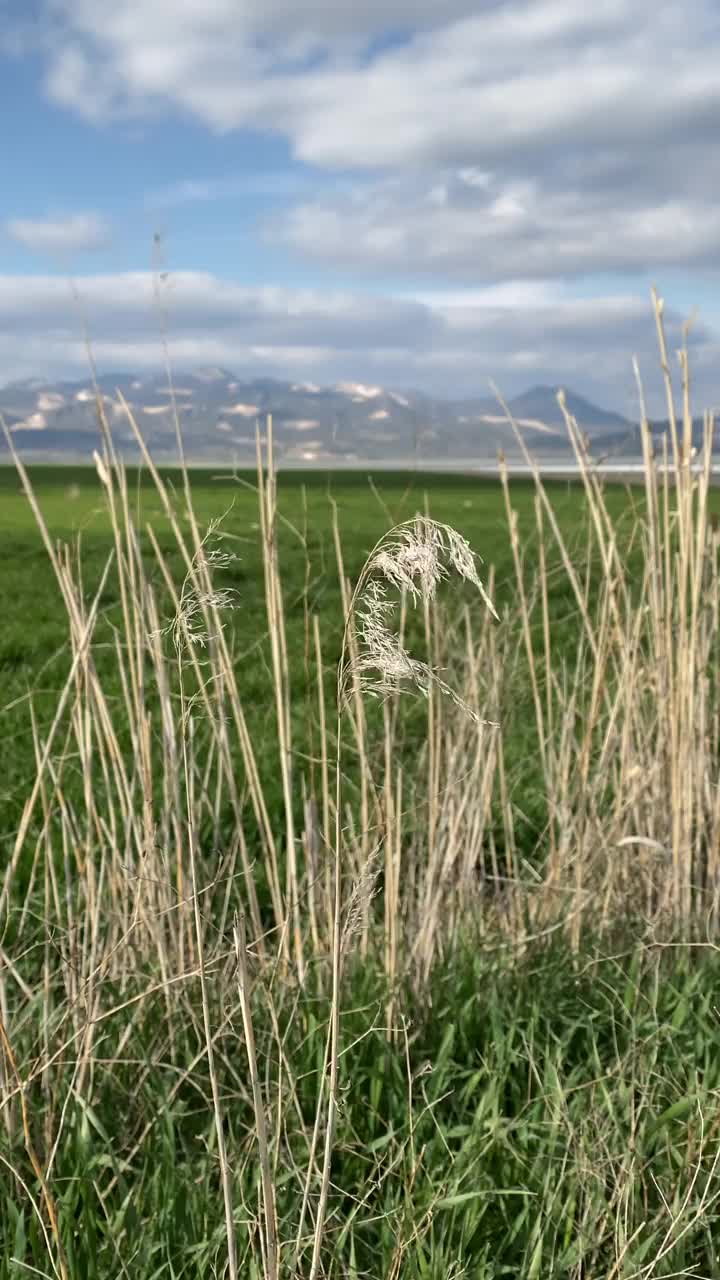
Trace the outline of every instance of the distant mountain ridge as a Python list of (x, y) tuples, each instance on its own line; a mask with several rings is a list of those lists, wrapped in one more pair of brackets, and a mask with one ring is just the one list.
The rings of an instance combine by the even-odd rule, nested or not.
[[(116, 448), (129, 459), (137, 456), (136, 440), (116, 392), (120, 391), (153, 455), (161, 459), (177, 459), (174, 411), (179, 417), (186, 456), (191, 463), (234, 459), (242, 463), (254, 460), (256, 422), (264, 437), (267, 414), (272, 414), (275, 455), (278, 465), (330, 465), (399, 460), (444, 461), (495, 458), (500, 447), (511, 457), (520, 455), (516, 437), (499, 403), (490, 396), (447, 401), (415, 391), (398, 391), (353, 381), (323, 387), (308, 381), (292, 382), (266, 377), (240, 379), (224, 368), (203, 367), (175, 376), (172, 390), (165, 374), (123, 372), (98, 376), (98, 387)], [(0, 387), (0, 410), (23, 456), (71, 461), (88, 460), (101, 440), (94, 389), (88, 380), (52, 382), (30, 377)], [(574, 457), (554, 386), (538, 384), (507, 403), (529, 452), (564, 459)], [(593, 455), (600, 449), (626, 457), (629, 449), (639, 454), (639, 428), (622, 415), (603, 409), (566, 387), (565, 404), (589, 438)], [(0, 456), (7, 453), (4, 438), (0, 438)]]

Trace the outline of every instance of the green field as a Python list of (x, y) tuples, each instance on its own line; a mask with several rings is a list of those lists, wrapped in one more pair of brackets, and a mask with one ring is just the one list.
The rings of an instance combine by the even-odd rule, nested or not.
[[(289, 472), (278, 476), (279, 527), (278, 539), (290, 649), (298, 660), (291, 696), (301, 718), (308, 692), (302, 660), (306, 642), (306, 600), (309, 611), (319, 614), (326, 639), (331, 691), (333, 662), (337, 660), (342, 625), (340, 588), (332, 534), (332, 501), (337, 504), (346, 574), (354, 581), (374, 543), (392, 525), (425, 510), (459, 530), (482, 559), (485, 579), (493, 565), (497, 613), (514, 600), (515, 578), (505, 507), (499, 481), (456, 476), (381, 472), (374, 474)], [(67, 621), (61, 595), (29, 505), (14, 468), (0, 468), (0, 594), (8, 604), (0, 633), (0, 671), (3, 689), (0, 735), (8, 745), (1, 801), (15, 815), (33, 765), (28, 702), (50, 709), (67, 667)], [(223, 515), (222, 527), (240, 560), (221, 580), (239, 592), (239, 611), (232, 620), (232, 639), (238, 655), (238, 677), (243, 696), (258, 710), (257, 741), (266, 745), (268, 782), (272, 795), (276, 756), (255, 472), (245, 472), (234, 478), (220, 471), (192, 472), (193, 504), (202, 527)], [(100, 484), (94, 468), (32, 467), (29, 472), (50, 536), (81, 557), (86, 594), (91, 595), (114, 544)], [(132, 470), (127, 477), (140, 529), (151, 523), (175, 573), (181, 573), (181, 560), (150, 476)], [(549, 587), (553, 637), (559, 652), (572, 652), (577, 618), (570, 584), (562, 572), (559, 553), (550, 549), (549, 562), (556, 570)], [(546, 483), (564, 536), (571, 546), (581, 540), (586, 507), (582, 484), (553, 481)], [(528, 581), (536, 566), (537, 533), (531, 480), (512, 480), (511, 494), (528, 563)], [(505, 695), (518, 739), (518, 764), (536, 755), (526, 736), (529, 691), (520, 671)], [(608, 489), (609, 509), (620, 519), (644, 500), (638, 490), (612, 484)], [(118, 620), (119, 591), (111, 575), (100, 604), (108, 625)], [(182, 507), (180, 472), (162, 472)], [(2, 816), (0, 833), (10, 830), (11, 819)], [(472, 594), (461, 590), (460, 598), (473, 603)]]
[[(50, 752), (43, 749), (72, 659), (67, 608), (17, 472), (0, 467), (0, 759), (0, 837), (14, 866), (0, 932), (0, 1280), (36, 1274), (79, 1280), (230, 1275), (221, 1170), (227, 1164), (240, 1276), (254, 1280), (461, 1280), (635, 1280), (684, 1275), (720, 1278), (717, 902), (709, 901), (716, 836), (711, 793), (717, 728), (712, 617), (679, 614), (670, 635), (662, 610), (685, 589), (682, 529), (706, 520), (688, 501), (668, 530), (678, 561), (643, 547), (638, 520), (662, 530), (641, 489), (608, 484), (594, 509), (583, 483), (544, 482), (563, 547), (544, 518), (541, 547), (533, 482), (509, 480), (521, 559), (519, 576), (500, 482), (443, 475), (280, 473), (275, 526), (289, 677), (283, 685), (269, 628), (256, 474), (191, 473), (192, 508), (202, 533), (221, 515), (222, 546), (239, 557), (216, 573), (216, 586), (238, 592), (225, 632), (279, 857), (288, 936), (299, 904), (302, 960), (275, 924), (266, 835), (249, 802), (247, 761), (230, 711), (227, 762), (222, 757), (229, 684), (186, 737), (184, 677), (133, 622), (153, 598), (167, 626), (175, 611), (147, 529), (150, 525), (177, 588), (186, 572), (169, 519), (149, 475), (127, 472), (128, 511), (140, 550), (120, 574), (113, 562), (101, 594), (89, 665), (81, 663)], [(344, 960), (338, 1005), (332, 979), (331, 858), (311, 849), (307, 795), (323, 810), (322, 740), (312, 618), (321, 637), (327, 757), (334, 760), (335, 676), (345, 622), (332, 525), (335, 502), (346, 577), (355, 585), (378, 538), (419, 511), (454, 527), (476, 551), (500, 621), (491, 621), (472, 584), (448, 578), (428, 619), (444, 679), (468, 698), (479, 688), (501, 729), (498, 759), (449, 698), (393, 697), (386, 707), (368, 700), (363, 732), (342, 734)], [(117, 538), (95, 470), (31, 467), (32, 486), (52, 543), (66, 548), (73, 577), (90, 603)], [(313, 1139), (329, 1029), (340, 1006), (339, 1107), (331, 1159), (323, 1165), (324, 1119)], [(249, 934), (247, 1001), (240, 1016), (232, 913), (242, 905)], [(276, 689), (287, 698), (292, 794), (284, 793)], [(382, 815), (380, 862), (362, 825), (364, 786)], [(190, 533), (180, 472), (162, 471), (182, 533)], [(252, 1019), (266, 1134), (258, 1119), (244, 1014)], [(407, 647), (426, 657), (423, 608), (408, 611)], [(696, 665), (655, 681), (668, 644)], [(284, 834), (292, 830), (298, 847), (300, 898), (293, 898)], [(185, 895), (188, 847), (196, 848), (203, 893)], [(258, 898), (259, 934), (237, 840), (240, 824)], [(667, 839), (676, 854), (657, 874), (648, 848)], [(490, 646), (468, 667), (463, 625)], [(586, 641), (570, 570), (582, 584), (592, 641)], [(597, 730), (582, 743), (597, 668)], [(718, 585), (717, 554), (698, 600), (710, 602)], [(686, 881), (701, 879), (704, 897), (683, 908)], [(641, 835), (651, 843), (619, 851), (618, 836)], [(197, 949), (207, 966), (205, 994), (198, 983)], [(37, 777), (36, 799), (25, 828), (22, 815)], [(123, 601), (135, 580), (137, 615)], [(495, 760), (485, 805), (485, 759)], [(674, 818), (686, 782), (688, 814)], [(720, 512), (720, 494), (709, 492), (708, 512)], [(619, 557), (602, 558), (613, 533)], [(205, 652), (215, 679), (215, 638)]]

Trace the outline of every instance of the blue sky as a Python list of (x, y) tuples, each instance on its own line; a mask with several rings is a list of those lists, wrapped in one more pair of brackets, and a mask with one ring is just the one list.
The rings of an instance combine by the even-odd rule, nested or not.
[(0, 104), (3, 114), (3, 183), (0, 189), (0, 384), (16, 377), (83, 375), (82, 323), (67, 283), (72, 279), (85, 307), (96, 357), (102, 370), (153, 367), (162, 355), (152, 295), (153, 236), (161, 234), (171, 356), (177, 367), (220, 362), (240, 374), (265, 373), (326, 383), (353, 378), (456, 395), (485, 394), (491, 378), (509, 395), (540, 381), (563, 384), (627, 413), (635, 396), (631, 357), (638, 354), (652, 404), (661, 400), (649, 289), (654, 281), (665, 299), (671, 348), (679, 345), (681, 320), (698, 307), (691, 343), (697, 393), (708, 407), (719, 401), (720, 307), (717, 290), (720, 241), (720, 11), (710, 0), (640, 6), (635, 0), (610, 0), (590, 11), (574, 0), (496, 0), (481, 7), (468, 0), (369, 0), (361, 7), (333, 0), (187, 0), (0, 0)]

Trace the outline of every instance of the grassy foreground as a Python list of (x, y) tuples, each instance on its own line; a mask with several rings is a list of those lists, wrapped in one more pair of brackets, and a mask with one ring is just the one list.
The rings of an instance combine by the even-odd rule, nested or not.
[[(566, 422), (583, 468), (583, 486), (438, 481), (420, 495), (411, 477), (387, 478), (363, 494), (348, 477), (328, 477), (276, 478), (270, 449), (259, 454), (255, 488), (157, 472), (129, 475), (107, 442), (95, 476), (3, 475), (4, 596), (28, 602), (6, 616), (1, 637), (10, 766), (3, 796), (0, 952), (0, 1277), (246, 1277), (263, 1280), (555, 1277), (594, 1280), (720, 1275), (718, 952), (720, 826), (717, 634), (720, 576), (709, 479), (711, 423), (698, 478), (690, 469), (688, 396), (668, 444), (678, 479), (667, 485), (647, 447), (641, 491), (606, 490), (589, 467), (576, 423)], [(61, 545), (82, 524), (80, 550)], [(461, 535), (484, 556), (476, 565)]]

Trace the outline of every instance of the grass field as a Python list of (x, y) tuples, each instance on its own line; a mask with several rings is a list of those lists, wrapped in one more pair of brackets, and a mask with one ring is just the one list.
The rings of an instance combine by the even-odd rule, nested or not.
[[(270, 454), (260, 472), (232, 478), (206, 473), (127, 471), (107, 452), (99, 470), (0, 469), (2, 743), (0, 926), (0, 1280), (38, 1274), (66, 1279), (241, 1276), (259, 1280), (641, 1279), (720, 1275), (718, 920), (720, 909), (720, 701), (717, 688), (718, 494), (684, 467), (666, 490), (649, 456), (643, 486), (520, 482), (433, 476), (274, 473)], [(483, 558), (474, 566), (458, 534)], [(367, 696), (380, 679), (385, 701)]]
[[(461, 532), (484, 560), (486, 573), (493, 567), (498, 613), (513, 601), (515, 575), (503, 494), (499, 482), (428, 474), (400, 473), (368, 475), (289, 472), (278, 476), (278, 513), (278, 533), (289, 647), (297, 662), (291, 694), (298, 719), (304, 715), (308, 692), (304, 660), (308, 612), (318, 614), (326, 642), (330, 688), (342, 630), (342, 604), (332, 529), (333, 501), (337, 506), (346, 573), (354, 582), (371, 547), (391, 525), (426, 509)], [(67, 617), (50, 562), (14, 466), (0, 468), (0, 537), (4, 552), (0, 566), (0, 596), (10, 604), (0, 630), (0, 670), (3, 690), (0, 735), (13, 743), (0, 788), (0, 833), (12, 830), (34, 762), (28, 699), (42, 709), (52, 707), (68, 664)], [(226, 512), (222, 526), (239, 558), (222, 580), (238, 591), (241, 611), (233, 623), (232, 640), (238, 654), (238, 677), (243, 697), (262, 710), (255, 725), (257, 749), (268, 760), (265, 781), (271, 806), (277, 803), (275, 731), (255, 473), (245, 472), (236, 478), (218, 471), (193, 471), (191, 478), (194, 509), (202, 526)], [(85, 590), (92, 593), (113, 546), (112, 530), (95, 468), (30, 468), (30, 474), (50, 535), (81, 555)], [(152, 522), (173, 573), (181, 571), (181, 559), (149, 475), (129, 470), (128, 483), (140, 527)], [(549, 608), (557, 650), (573, 651), (576, 611), (570, 586), (557, 551), (550, 551)], [(571, 547), (580, 545), (587, 508), (582, 483), (547, 482), (563, 535)], [(531, 578), (536, 562), (538, 536), (534, 512), (532, 481), (512, 481), (512, 497)], [(506, 697), (516, 723), (508, 738), (517, 737), (517, 760), (526, 769), (528, 756), (537, 757), (527, 741), (530, 688), (519, 672)], [(643, 502), (637, 489), (608, 485), (608, 505), (614, 519), (630, 528), (632, 510)], [(100, 605), (108, 627), (120, 614), (119, 587), (110, 578)], [(180, 472), (162, 472), (182, 506)], [(98, 647), (97, 661), (102, 665), (103, 648)]]

